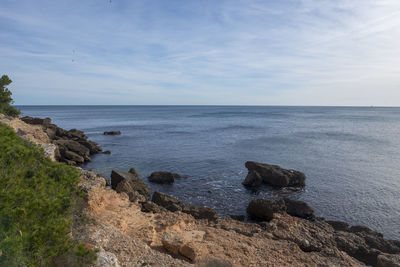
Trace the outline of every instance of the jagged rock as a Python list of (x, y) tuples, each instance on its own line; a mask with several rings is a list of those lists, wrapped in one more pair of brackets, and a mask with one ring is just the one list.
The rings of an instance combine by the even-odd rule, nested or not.
[(109, 154), (107, 155), (111, 154), (111, 151), (107, 150), (102, 153), (104, 154)]
[(84, 163), (85, 161), (83, 157), (79, 155), (74, 152), (68, 150), (64, 152), (64, 157), (68, 160), (69, 160), (73, 162), (80, 163)]
[(117, 191), (119, 193), (124, 192), (128, 194), (128, 197), (131, 192), (137, 191), (140, 194), (145, 197), (147, 201), (150, 197), (150, 191), (148, 187), (144, 181), (131, 173), (123, 172), (112, 170), (111, 177), (111, 187)]
[(66, 148), (66, 150), (69, 150), (83, 157), (88, 157), (90, 154), (90, 150), (86, 147), (83, 145), (82, 145), (76, 141), (72, 140), (57, 140), (53, 142), (53, 143), (59, 147), (62, 146)]
[(217, 220), (218, 214), (214, 209), (206, 207), (200, 207), (192, 205), (187, 205), (175, 198), (160, 192), (154, 192), (152, 197), (152, 201), (158, 205), (163, 207), (172, 212), (179, 211), (192, 215), (195, 219), (207, 219), (213, 221)]
[(133, 174), (134, 176), (139, 177), (138, 173), (137, 172), (134, 168), (130, 168), (129, 173)]
[(201, 257), (205, 254), (205, 249), (201, 243), (203, 240), (205, 233), (204, 231), (199, 231), (195, 230), (193, 231), (189, 231), (177, 233), (175, 232), (165, 232), (162, 238), (162, 243), (164, 248), (169, 252), (175, 255), (181, 255), (193, 261), (195, 261)]
[(151, 201), (146, 201), (141, 203), (142, 207), (141, 209), (143, 212), (147, 212), (158, 213), (168, 211), (165, 208), (158, 205)]
[[(130, 201), (133, 202), (143, 202), (149, 199), (145, 196), (141, 194), (137, 191), (131, 191), (127, 193), (128, 196)], [(119, 189), (121, 190), (120, 187)], [(120, 191), (123, 192), (125, 191)], [(122, 183), (124, 183), (123, 181)], [(118, 186), (117, 187), (118, 189)]]
[(400, 267), (400, 254), (383, 254), (385, 253), (378, 255), (377, 260), (377, 267)]
[(36, 118), (28, 116), (25, 116), (20, 119), (26, 123), (33, 125), (49, 125), (51, 123), (51, 119), (49, 118), (42, 119), (40, 118)]
[(259, 185), (259, 179), (255, 173), (256, 173), (262, 178), (262, 182), (275, 186), (279, 187), (298, 186), (304, 186), (306, 178), (304, 174), (298, 171), (292, 170), (287, 170), (275, 165), (264, 164), (255, 162), (248, 161), (245, 165), (248, 170), (248, 176), (243, 183), (246, 185)]
[(257, 199), (256, 199), (250, 202), (247, 208), (247, 211), (249, 215), (258, 219), (269, 221), (273, 218), (273, 214), (277, 212), (285, 212), (286, 210), (285, 202), (282, 200)]
[(92, 141), (81, 140), (77, 142), (81, 143), (80, 144), (84, 146), (90, 150), (90, 154), (96, 154), (102, 151), (102, 149), (96, 142)]
[(245, 179), (242, 183), (243, 185), (253, 187), (260, 186), (262, 184), (263, 180), (259, 174), (255, 171), (249, 171), (248, 174)]
[(182, 211), (184, 206), (184, 205), (182, 202), (175, 198), (165, 194), (155, 191), (157, 192), (154, 192), (152, 197), (152, 201), (158, 205), (163, 207), (170, 211), (174, 212), (177, 211)]
[(104, 135), (119, 135), (122, 133), (119, 131), (106, 131), (105, 130)]
[(195, 218), (198, 219), (206, 219), (212, 221), (216, 221), (218, 218), (218, 214), (214, 209), (206, 207), (200, 207), (192, 205), (184, 205), (182, 212), (190, 214)]
[(174, 178), (173, 174), (169, 172), (159, 171), (157, 172), (153, 172), (148, 178), (149, 181), (154, 183), (165, 184), (171, 184), (174, 182)]
[(183, 256), (189, 259), (193, 262), (196, 262), (197, 260), (202, 258), (206, 253), (204, 248), (201, 243), (195, 242), (190, 242), (183, 244), (179, 249), (179, 253)]
[(315, 218), (314, 212), (312, 208), (306, 203), (302, 201), (292, 200), (288, 198), (284, 198), (284, 200), (286, 207), (286, 212), (290, 215), (310, 220), (314, 220)]

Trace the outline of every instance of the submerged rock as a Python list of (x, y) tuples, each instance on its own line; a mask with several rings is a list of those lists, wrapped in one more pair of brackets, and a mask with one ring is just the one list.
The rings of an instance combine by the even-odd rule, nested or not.
[(107, 135), (119, 135), (122, 133), (119, 131), (106, 131), (102, 134)]
[(300, 186), (304, 186), (306, 177), (303, 173), (298, 171), (292, 170), (287, 170), (275, 165), (264, 164), (250, 161), (247, 161), (245, 165), (248, 170), (248, 174), (246, 178), (243, 182), (244, 185), (249, 186), (258, 186), (262, 183), (266, 183), (275, 186), (279, 187)]

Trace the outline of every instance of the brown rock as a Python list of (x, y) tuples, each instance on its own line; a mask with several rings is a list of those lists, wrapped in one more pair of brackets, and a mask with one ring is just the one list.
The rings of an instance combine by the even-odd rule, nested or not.
[(202, 245), (201, 243), (195, 242), (189, 242), (182, 245), (179, 250), (179, 253), (183, 256), (189, 259), (194, 262), (195, 262), (202, 258), (206, 253), (205, 254), (205, 249)]
[(170, 211), (174, 212), (177, 211), (182, 211), (184, 205), (182, 202), (175, 198), (165, 194), (155, 191), (157, 192), (154, 192), (152, 197), (152, 201), (158, 205), (163, 207)]
[(292, 200), (288, 198), (284, 198), (284, 200), (286, 207), (286, 212), (290, 215), (306, 219), (313, 220), (315, 219), (315, 217), (313, 209), (306, 203), (302, 201)]
[(184, 205), (182, 212), (190, 214), (195, 218), (198, 219), (206, 219), (212, 221), (216, 221), (218, 218), (218, 214), (214, 209), (206, 207), (200, 207), (192, 205)]
[(245, 179), (242, 183), (243, 185), (253, 187), (260, 186), (262, 184), (263, 180), (259, 174), (255, 171), (249, 171), (248, 174)]
[(179, 251), (180, 249), (183, 245), (183, 238), (179, 235), (175, 234), (171, 232), (165, 232), (163, 236), (161, 241), (164, 248), (169, 252), (175, 255), (179, 255)]
[(377, 267), (400, 267), (400, 254), (383, 254), (385, 253), (378, 255), (377, 260)]
[[(117, 191), (119, 193), (124, 192), (128, 194), (129, 197), (130, 193), (135, 192), (135, 191), (145, 197), (145, 200), (148, 200), (150, 197), (150, 191), (148, 187), (145, 182), (141, 179), (130, 173), (123, 172), (112, 170), (111, 177), (111, 187)], [(135, 194), (131, 194), (134, 198)], [(134, 201), (136, 201), (136, 197), (135, 196)]]
[(68, 160), (78, 163), (84, 163), (85, 161), (83, 157), (71, 151), (65, 151), (64, 154), (65, 158)]
[(106, 131), (105, 130), (104, 135), (119, 135), (122, 133), (119, 131)]

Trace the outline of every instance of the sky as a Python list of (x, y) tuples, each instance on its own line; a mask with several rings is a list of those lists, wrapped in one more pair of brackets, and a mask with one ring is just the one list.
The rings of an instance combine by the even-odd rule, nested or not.
[(10, 87), (16, 105), (61, 104), (202, 105), (277, 105), (400, 106), (400, 0), (242, 0), (198, 1), (184, 0), (68, 0), (64, 1), (44, 0), (0, 0), (0, 75), (7, 74), (13, 81)]

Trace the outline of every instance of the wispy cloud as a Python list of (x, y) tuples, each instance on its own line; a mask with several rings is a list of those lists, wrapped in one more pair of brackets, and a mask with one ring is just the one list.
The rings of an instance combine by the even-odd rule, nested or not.
[(0, 72), (9, 74), (14, 81), (13, 85), (14, 97), (18, 104), (232, 104), (357, 105), (400, 105), (400, 2), (396, 0), (349, 0), (231, 1), (95, 1), (12, 1), (4, 0), (0, 12)]

